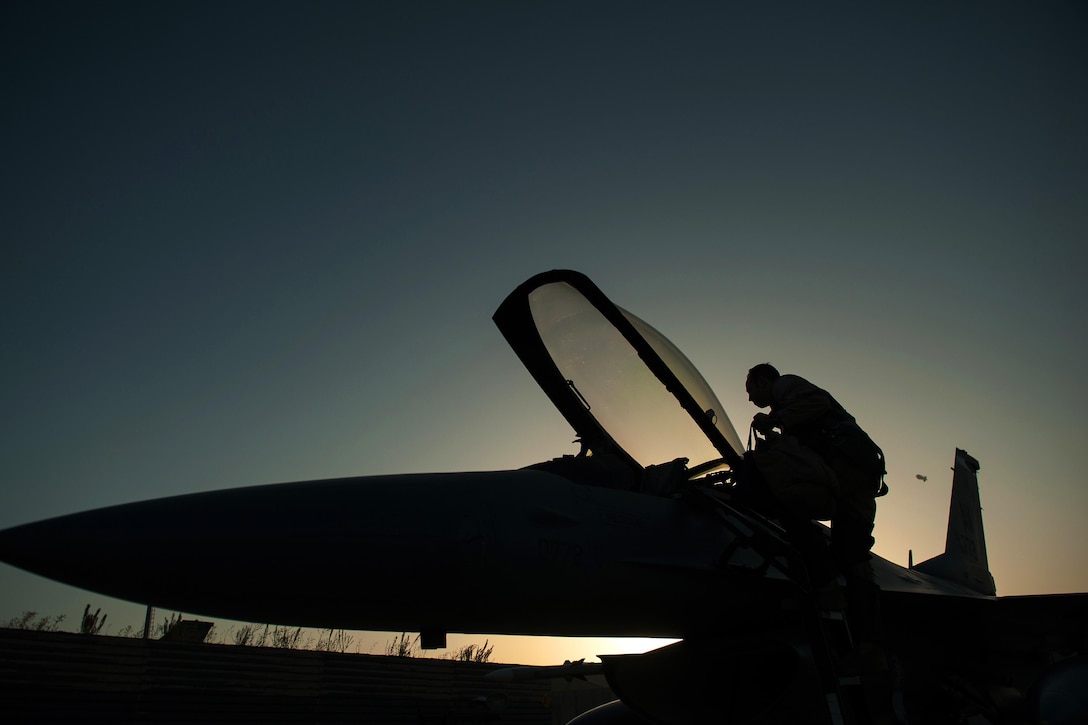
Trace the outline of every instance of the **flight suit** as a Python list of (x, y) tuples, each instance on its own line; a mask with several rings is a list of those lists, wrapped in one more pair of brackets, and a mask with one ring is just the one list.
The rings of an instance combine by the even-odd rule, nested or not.
[(872, 536), (876, 510), (875, 499), (880, 490), (885, 469), (883, 453), (846, 410), (826, 391), (796, 375), (780, 375), (771, 384), (770, 421), (785, 434), (795, 436), (801, 444), (818, 453), (835, 473), (839, 484), (839, 493), (831, 523), (831, 555), (847, 581), (847, 601), (856, 637), (861, 641), (879, 641), (879, 591), (874, 582), (870, 551), (875, 541)]

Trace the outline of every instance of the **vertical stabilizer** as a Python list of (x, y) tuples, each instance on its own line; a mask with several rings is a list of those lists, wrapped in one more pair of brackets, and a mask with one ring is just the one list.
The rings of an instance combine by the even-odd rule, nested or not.
[(989, 571), (977, 475), (980, 466), (977, 460), (960, 448), (956, 452), (945, 553), (913, 566), (915, 570), (954, 582), (982, 594), (995, 595), (996, 589), (993, 578)]

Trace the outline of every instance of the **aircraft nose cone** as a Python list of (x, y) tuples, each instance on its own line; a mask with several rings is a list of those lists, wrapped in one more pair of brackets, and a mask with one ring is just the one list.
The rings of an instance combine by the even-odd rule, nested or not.
[(52, 527), (40, 523), (23, 525), (0, 531), (0, 561), (33, 572), (40, 573), (46, 569), (52, 569), (57, 558), (56, 552), (60, 543), (51, 533)]
[(26, 568), (23, 562), (26, 561), (25, 552), (31, 548), (41, 536), (35, 531), (36, 525), (28, 524), (6, 529), (0, 531), (0, 560), (18, 567)]
[[(378, 590), (390, 614), (388, 630), (401, 628), (395, 615), (428, 599), (431, 593), (460, 586), (457, 573), (482, 548), (481, 531), (474, 517), (450, 490), (457, 482), (470, 485), (480, 477), (463, 474), (456, 480), (436, 475), (416, 475), (291, 483), (193, 494), (99, 509), (25, 525), (0, 532), (0, 560), (37, 574), (112, 597), (197, 614), (250, 621), (338, 627), (367, 613)], [(385, 622), (371, 611), (369, 621)]]
[(83, 569), (95, 549), (109, 556), (109, 530), (102, 527), (104, 523), (85, 514), (61, 517), (15, 527), (0, 532), (0, 559), (14, 566), (57, 579), (64, 580)]
[(167, 544), (171, 526), (152, 510), (140, 511), (145, 504), (134, 504), (59, 517), (0, 531), (0, 560), (17, 567), (58, 581), (116, 596), (115, 590), (131, 588), (123, 583), (127, 580), (143, 580), (163, 556), (162, 547)]

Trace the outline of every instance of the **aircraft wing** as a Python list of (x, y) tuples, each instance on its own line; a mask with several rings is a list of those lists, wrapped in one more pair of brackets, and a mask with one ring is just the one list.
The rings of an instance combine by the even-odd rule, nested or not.
[(1071, 653), (1088, 651), (1088, 593), (1000, 597), (996, 600), (992, 621), (993, 633), (998, 640), (1009, 641), (1013, 636), (1022, 644), (1033, 644), (1036, 651), (1043, 648)]

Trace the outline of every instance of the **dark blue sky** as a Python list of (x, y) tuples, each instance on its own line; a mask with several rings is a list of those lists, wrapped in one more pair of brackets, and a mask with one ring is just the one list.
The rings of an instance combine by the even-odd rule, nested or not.
[[(507, 292), (534, 272), (561, 266), (583, 270), (617, 301), (670, 336), (702, 370), (743, 432), (753, 411), (743, 395), (743, 372), (763, 359), (829, 387), (887, 449), (894, 493), (880, 505), (877, 552), (903, 562), (909, 545), (928, 557), (943, 543), (948, 471), (956, 445), (980, 458), (992, 565), (1000, 593), (1087, 590), (1086, 489), (1077, 453), (1084, 439), (1088, 165), (1087, 12), (1077, 3), (445, 3), (7, 3), (0, 7), (2, 165), (0, 527), (123, 501), (221, 487), (349, 474), (514, 467), (569, 451), (570, 433), (503, 344), (489, 317)], [(2, 614), (55, 609), (37, 581), (6, 568)]]

